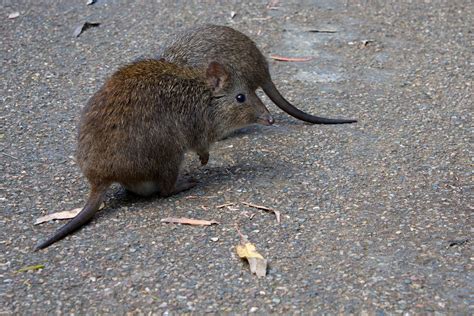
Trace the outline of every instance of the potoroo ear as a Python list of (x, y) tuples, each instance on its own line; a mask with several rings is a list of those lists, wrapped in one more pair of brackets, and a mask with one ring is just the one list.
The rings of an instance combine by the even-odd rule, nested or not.
[(209, 65), (207, 69), (206, 74), (207, 81), (210, 87), (214, 93), (218, 92), (223, 89), (226, 85), (228, 81), (229, 77), (229, 75), (221, 64), (213, 61)]

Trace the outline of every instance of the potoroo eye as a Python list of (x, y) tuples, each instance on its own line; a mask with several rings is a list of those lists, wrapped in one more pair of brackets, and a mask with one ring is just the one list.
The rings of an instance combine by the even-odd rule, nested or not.
[(247, 97), (243, 94), (238, 94), (236, 97), (237, 102), (241, 103), (245, 102), (246, 98)]

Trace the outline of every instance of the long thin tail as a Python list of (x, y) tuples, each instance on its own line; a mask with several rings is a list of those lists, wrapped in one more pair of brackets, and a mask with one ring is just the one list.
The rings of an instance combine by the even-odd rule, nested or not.
[(86, 224), (93, 218), (95, 214), (99, 209), (103, 199), (107, 187), (99, 189), (97, 187), (93, 187), (90, 194), (89, 198), (81, 212), (66, 224), (56, 231), (53, 236), (44, 241), (40, 243), (36, 246), (35, 250), (43, 249), (58, 241), (62, 239), (68, 235), (74, 232)]
[(314, 116), (304, 112), (300, 110), (287, 101), (279, 92), (271, 80), (262, 86), (263, 90), (274, 103), (283, 110), (292, 116), (296, 118), (310, 123), (317, 124), (339, 124), (354, 123), (358, 120), (350, 119), (333, 119)]

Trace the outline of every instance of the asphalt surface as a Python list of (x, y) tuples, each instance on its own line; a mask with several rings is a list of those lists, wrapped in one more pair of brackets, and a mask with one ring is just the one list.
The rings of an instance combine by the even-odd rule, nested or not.
[[(1, 20), (1, 146), (0, 315), (21, 314), (116, 314), (208, 312), (262, 313), (433, 313), (467, 315), (474, 313), (472, 168), (473, 56), (473, 7), (471, 1), (414, 1), (403, 4), (387, 4), (383, 1), (361, 1), (362, 6), (350, 1), (283, 1), (268, 9), (266, 1), (254, 4), (170, 3), (100, 1), (89, 7), (85, 1), (2, 1)], [(232, 26), (253, 38), (266, 56), (313, 57), (309, 62), (270, 62), (273, 79), (283, 94), (304, 111), (329, 117), (358, 118), (358, 124), (334, 126), (312, 126), (293, 119), (263, 98), (278, 122), (272, 127), (249, 127), (214, 145), (208, 166), (201, 167), (195, 154), (189, 155), (183, 172), (200, 180), (196, 188), (173, 197), (143, 199), (126, 195), (119, 187), (110, 188), (105, 209), (85, 228), (41, 252), (32, 251), (35, 244), (55, 231), (64, 222), (51, 222), (34, 226), (35, 219), (45, 214), (81, 207), (88, 193), (88, 185), (73, 159), (80, 108), (118, 66), (141, 56), (154, 56), (167, 35), (183, 27), (208, 22)], [(235, 224), (270, 262), (267, 277), (260, 279), (250, 273), (247, 264), (236, 256), (235, 247), (240, 241)], [(216, 220), (221, 224), (209, 227), (197, 227), (160, 223), (163, 218), (172, 216)], [(274, 208), (283, 214), (279, 225), (272, 214), (247, 207), (240, 202), (248, 202)], [(83, 21), (102, 23), (74, 38), (74, 28)], [(42, 270), (18, 272), (23, 267), (42, 264)], [(7, 16), (17, 10), (21, 14), (12, 20)], [(217, 208), (227, 202), (235, 205)]]

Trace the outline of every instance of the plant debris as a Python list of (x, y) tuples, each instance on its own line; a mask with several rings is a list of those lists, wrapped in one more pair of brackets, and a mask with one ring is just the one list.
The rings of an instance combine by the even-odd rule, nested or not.
[(245, 202), (243, 202), (241, 203), (247, 206), (255, 208), (269, 212), (273, 212), (275, 214), (276, 220), (279, 224), (281, 221), (281, 216), (280, 212), (271, 208), (269, 208), (264, 206), (256, 205), (251, 203)]
[(370, 43), (374, 43), (374, 40), (363, 40), (362, 43), (363, 46), (366, 46), (370, 44)]
[[(81, 208), (76, 208), (68, 211), (64, 211), (48, 214), (44, 216), (40, 217), (35, 220), (34, 225), (36, 225), (53, 220), (60, 220), (71, 219), (75, 217), (83, 209)], [(106, 206), (103, 202), (99, 208), (100, 211), (102, 209)]]
[(3, 155), (10, 158), (17, 160), (19, 159), (16, 157), (2, 152), (2, 156)]
[(235, 204), (233, 203), (224, 203), (226, 204), (222, 204), (215, 207), (219, 209), (222, 208), (229, 206), (233, 206)]
[(448, 243), (449, 241), (449, 246), (447, 247), (460, 246), (467, 244), (469, 242), (469, 238), (462, 238), (464, 239), (449, 240)]
[(40, 270), (40, 269), (44, 269), (46, 267), (42, 264), (38, 264), (38, 265), (27, 266), (20, 269), (15, 272), (19, 273), (31, 271)]
[(166, 223), (170, 223), (181, 224), (197, 226), (208, 226), (220, 223), (214, 220), (207, 220), (191, 219), (182, 217), (180, 218), (167, 218), (161, 219), (161, 222)]
[(248, 220), (252, 220), (253, 218), (256, 214), (257, 213), (251, 213), (247, 211), (245, 211), (241, 212), (242, 215), (248, 218), (250, 219)]
[(259, 277), (266, 277), (267, 267), (268, 264), (266, 259), (262, 255), (256, 251), (256, 247), (245, 238), (240, 231), (238, 227), (236, 228), (241, 238), (240, 244), (236, 246), (236, 251), (238, 255), (241, 259), (246, 259), (249, 264), (250, 271), (255, 274)]
[(73, 34), (75, 37), (79, 37), (83, 32), (89, 28), (93, 27), (97, 27), (102, 23), (96, 22), (84, 22), (76, 27)]
[(271, 58), (278, 61), (293, 62), (304, 62), (309, 61), (313, 58), (311, 57), (287, 57), (275, 55), (271, 55), (270, 58)]
[(18, 12), (13, 12), (8, 15), (9, 20), (10, 19), (14, 19), (20, 16), (20, 12), (16, 11)]
[(209, 199), (218, 197), (216, 196), (201, 196), (192, 195), (184, 197), (186, 199)]
[(311, 29), (306, 32), (315, 33), (337, 33), (337, 31), (336, 30), (324, 29)]

